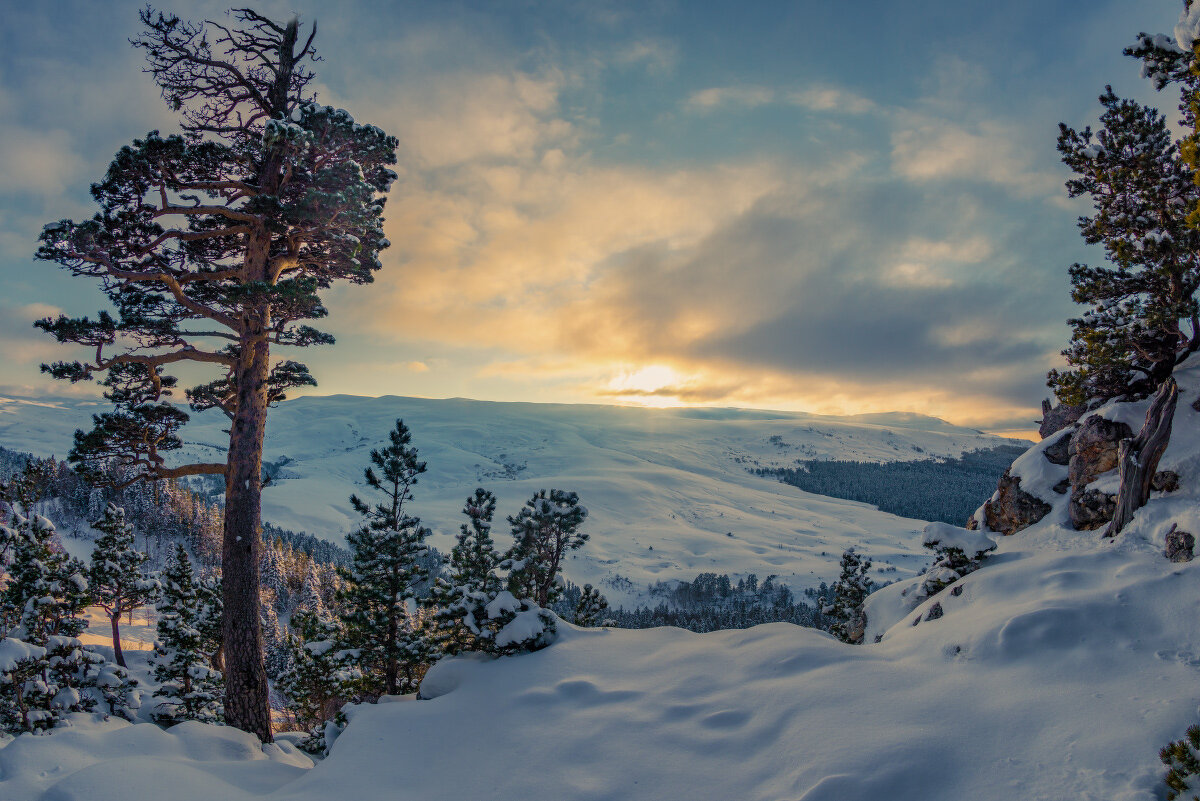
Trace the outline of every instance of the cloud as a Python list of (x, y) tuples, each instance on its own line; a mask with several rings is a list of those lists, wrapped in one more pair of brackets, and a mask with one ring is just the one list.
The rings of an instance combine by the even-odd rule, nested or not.
[(679, 60), (679, 48), (673, 41), (659, 38), (646, 38), (636, 40), (618, 48), (611, 57), (611, 63), (623, 68), (642, 67), (651, 75), (660, 77), (669, 75), (674, 72)]
[(990, 182), (1008, 187), (1025, 196), (1047, 196), (1060, 194), (1061, 177), (1040, 167), (1024, 142), (1025, 132), (1016, 125), (991, 121), (984, 121), (970, 127), (943, 120), (905, 114), (905, 121), (893, 132), (891, 157), (894, 171), (900, 176), (922, 183), (958, 179)]
[(401, 139), (402, 146), (421, 167), (442, 168), (483, 160), (529, 160), (547, 147), (570, 145), (575, 135), (575, 124), (557, 114), (558, 96), (564, 77), (553, 72), (543, 75), (516, 72), (507, 74), (462, 74), (443, 76), (402, 93), (372, 116)]
[(815, 86), (788, 93), (785, 98), (788, 103), (815, 111), (844, 113), (849, 114), (863, 114), (878, 110), (878, 106), (872, 100), (844, 89), (827, 86)]
[(779, 90), (765, 86), (743, 85), (735, 86), (712, 87), (693, 92), (684, 103), (685, 110), (695, 113), (708, 113), (723, 108), (749, 109), (772, 104), (788, 105), (804, 108), (811, 111), (862, 114), (878, 110), (876, 104), (867, 98), (845, 89), (826, 85), (816, 85), (794, 90)]
[(691, 94), (684, 103), (685, 109), (693, 112), (706, 113), (721, 107), (733, 106), (743, 108), (753, 108), (774, 102), (776, 95), (773, 89), (757, 86), (743, 86), (739, 87), (712, 87), (697, 91)]

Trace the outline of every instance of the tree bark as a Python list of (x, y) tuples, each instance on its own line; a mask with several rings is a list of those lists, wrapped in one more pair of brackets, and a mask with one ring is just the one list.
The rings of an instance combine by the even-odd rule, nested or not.
[(117, 665), (123, 668), (127, 667), (123, 654), (119, 632), (119, 622), (120, 610), (110, 615), (110, 619), (113, 641), (114, 655)]
[(257, 341), (247, 337), (243, 339), (241, 363), (238, 375), (238, 405), (230, 430), (222, 556), (222, 588), (224, 605), (222, 627), (225, 668), (225, 717), (228, 724), (254, 734), (264, 742), (272, 742), (267, 677), (265, 671), (260, 615), (259, 570), (261, 551), (261, 469), (267, 407), (268, 347), (264, 336)]
[(1161, 458), (1169, 442), (1178, 395), (1177, 385), (1173, 377), (1168, 377), (1159, 387), (1147, 412), (1145, 421), (1137, 437), (1120, 441), (1118, 461), (1120, 483), (1114, 516), (1105, 534), (1106, 538), (1115, 536), (1127, 525), (1136, 511), (1148, 501), (1151, 490), (1151, 483)]
[[(270, 360), (268, 335), (272, 318), (270, 303), (265, 301), (245, 310), (240, 321), (240, 352), (236, 370), (237, 404), (231, 425), (226, 477), (226, 501), (222, 555), (223, 617), (222, 626), (225, 673), (225, 719), (228, 724), (257, 735), (262, 742), (273, 742), (260, 610), (262, 452), (267, 418)], [(269, 101), (273, 114), (284, 115), (295, 61), (298, 22), (295, 18), (286, 26)], [(242, 279), (246, 283), (270, 283), (271, 232), (257, 219), (248, 238)], [(283, 183), (283, 155), (277, 150), (267, 153), (258, 171), (257, 185), (264, 194), (275, 194)]]

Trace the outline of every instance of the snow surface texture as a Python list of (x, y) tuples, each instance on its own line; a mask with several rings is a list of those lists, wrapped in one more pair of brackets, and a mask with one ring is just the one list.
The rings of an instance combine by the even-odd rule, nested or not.
[[(579, 584), (593, 583), (615, 604), (633, 602), (649, 582), (692, 579), (700, 572), (777, 574), (796, 591), (836, 578), (838, 556), (847, 546), (858, 545), (870, 555), (884, 580), (910, 576), (930, 562), (919, 541), (922, 523), (885, 514), (868, 505), (809, 494), (770, 478), (751, 475), (747, 468), (793, 466), (797, 459), (892, 461), (961, 455), (962, 451), (1014, 443), (930, 418), (903, 413), (839, 418), (798, 413), (719, 409), (649, 409), (625, 407), (334, 396), (286, 401), (270, 413), (265, 457), (275, 476), (262, 495), (265, 520), (337, 542), (358, 521), (347, 501), (352, 491), (363, 495), (362, 475), (371, 448), (379, 446), (398, 417), (403, 417), (430, 472), (420, 477), (413, 509), (434, 532), (430, 543), (446, 553), (461, 522), (463, 500), (481, 485), (498, 495), (496, 537), (506, 547), (505, 515), (512, 514), (539, 488), (575, 490), (590, 513), (584, 527), (593, 537), (565, 566), (565, 576)], [(41, 455), (65, 454), (76, 428), (90, 426), (90, 415), (106, 407), (94, 402), (0, 400), (0, 445)], [(212, 462), (227, 442), (227, 420), (219, 413), (198, 414), (184, 430), (186, 457)]]
[[(433, 667), (420, 690), (428, 700), (355, 707), (330, 756), (308, 771), (286, 746), (265, 753), (230, 730), (196, 725), (167, 732), (87, 721), (47, 737), (21, 736), (0, 751), (0, 799), (74, 801), (141, 798), (326, 801), (330, 798), (523, 801), (532, 798), (579, 799), (878, 801), (1065, 799), (1080, 801), (1149, 801), (1162, 797), (1157, 749), (1200, 719), (1200, 562), (1172, 564), (1161, 554), (1170, 525), (1200, 533), (1200, 415), (1190, 408), (1200, 385), (1200, 369), (1183, 372), (1174, 436), (1161, 466), (1180, 472), (1182, 490), (1154, 496), (1116, 540), (1068, 528), (1063, 501), (1041, 522), (1001, 542), (979, 570), (913, 609), (908, 602), (922, 579), (905, 580), (879, 591), (868, 600), (869, 645), (847, 646), (820, 632), (781, 623), (702, 635), (669, 628), (633, 631), (561, 627), (557, 643), (535, 654), (490, 660), (466, 656)], [(1103, 412), (1136, 417), (1146, 404)], [(942, 617), (926, 619), (935, 602), (943, 607)]]

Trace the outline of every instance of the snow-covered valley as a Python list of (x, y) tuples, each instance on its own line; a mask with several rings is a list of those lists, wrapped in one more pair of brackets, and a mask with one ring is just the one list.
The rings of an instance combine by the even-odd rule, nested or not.
[[(616, 602), (634, 601), (652, 581), (693, 579), (700, 572), (776, 574), (797, 591), (836, 578), (838, 555), (853, 544), (870, 554), (883, 580), (912, 576), (930, 562), (920, 543), (922, 522), (894, 516), (867, 505), (811, 494), (750, 473), (749, 468), (791, 466), (798, 458), (906, 462), (1014, 442), (918, 415), (902, 414), (837, 418), (799, 413), (725, 409), (673, 409), (338, 396), (289, 400), (270, 412), (265, 458), (274, 477), (263, 494), (264, 519), (283, 527), (300, 530), (337, 543), (356, 522), (347, 497), (362, 490), (362, 472), (372, 448), (379, 447), (397, 418), (404, 418), (429, 469), (415, 490), (414, 510), (433, 531), (432, 544), (446, 552), (461, 522), (463, 501), (478, 485), (493, 490), (499, 498), (498, 515), (513, 514), (536, 489), (554, 487), (576, 491), (591, 514), (585, 526), (592, 539), (565, 567), (566, 577), (578, 583), (594, 583)], [(90, 415), (108, 407), (80, 400), (30, 401), (0, 398), (0, 446), (37, 455), (66, 455), (75, 429), (90, 426)], [(198, 415), (184, 428), (184, 459), (212, 461), (227, 441), (225, 417), (213, 412)]]
[[(1157, 749), (1196, 721), (1200, 699), (1200, 565), (1166, 560), (1163, 542), (1172, 525), (1192, 533), (1200, 528), (1200, 413), (1191, 408), (1200, 387), (1200, 369), (1184, 371), (1173, 438), (1160, 466), (1179, 473), (1180, 490), (1156, 494), (1117, 538), (1070, 528), (1066, 497), (1049, 489), (1065, 466), (1034, 470), (1053, 437), (1022, 457), (1026, 491), (1053, 501), (1045, 518), (1000, 542), (981, 568), (932, 598), (917, 600), (920, 578), (899, 581), (869, 598), (867, 645), (846, 645), (819, 631), (781, 624), (701, 635), (670, 628), (634, 631), (561, 627), (558, 642), (539, 653), (491, 660), (460, 656), (440, 663), (425, 677), (420, 696), (353, 708), (349, 726), (314, 768), (288, 741), (260, 747), (249, 734), (190, 722), (165, 732), (154, 725), (84, 719), (47, 737), (22, 736), (0, 750), (0, 798), (93, 801), (136, 798), (225, 799), (271, 798), (322, 801), (331, 797), (441, 799), (802, 799), (809, 801), (1083, 799), (1098, 801), (1149, 801), (1163, 797)], [(1145, 402), (1104, 408), (1101, 415), (1138, 422)]]

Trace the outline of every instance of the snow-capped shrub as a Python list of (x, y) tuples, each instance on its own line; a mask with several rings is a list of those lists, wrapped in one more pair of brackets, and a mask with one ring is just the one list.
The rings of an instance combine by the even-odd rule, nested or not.
[(924, 530), (922, 544), (936, 553), (939, 557), (924, 576), (923, 590), (926, 597), (932, 596), (964, 576), (978, 569), (986, 553), (997, 548), (997, 543), (980, 531), (962, 528), (944, 523), (936, 522), (928, 525)]

